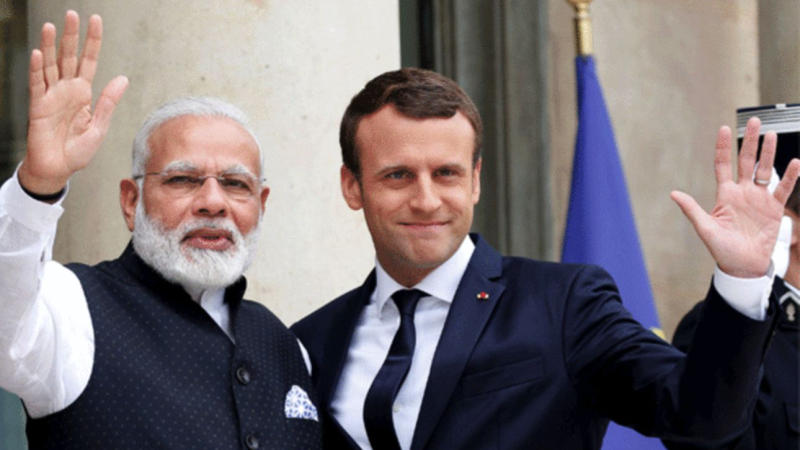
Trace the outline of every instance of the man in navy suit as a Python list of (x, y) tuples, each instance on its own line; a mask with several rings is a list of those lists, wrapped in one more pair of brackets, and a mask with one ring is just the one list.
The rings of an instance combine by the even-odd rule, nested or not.
[[(339, 136), (345, 165), (341, 169), (341, 189), (351, 209), (362, 209), (376, 250), (376, 267), (362, 284), (292, 326), (311, 356), (314, 382), (325, 419), (325, 440), (331, 448), (421, 449), (488, 448), (598, 449), (609, 418), (646, 434), (687, 441), (721, 443), (735, 436), (749, 420), (760, 364), (772, 330), (775, 306), (770, 306), (770, 258), (784, 204), (800, 169), (800, 162), (795, 160), (773, 196), (759, 183), (770, 174), (775, 135), (767, 135), (755, 184), (749, 176), (733, 180), (730, 158), (730, 130), (723, 127), (718, 136), (716, 166), (719, 192), (715, 209), (709, 216), (687, 194), (673, 193), (673, 197), (694, 225), (720, 267), (707, 297), (707, 313), (687, 357), (635, 322), (622, 305), (613, 280), (598, 267), (549, 263), (501, 256), (477, 235), (468, 234), (480, 192), (481, 120), (473, 103), (452, 80), (427, 70), (405, 69), (379, 75), (354, 97), (344, 115)], [(758, 120), (752, 120), (738, 173), (753, 174), (758, 136)]]

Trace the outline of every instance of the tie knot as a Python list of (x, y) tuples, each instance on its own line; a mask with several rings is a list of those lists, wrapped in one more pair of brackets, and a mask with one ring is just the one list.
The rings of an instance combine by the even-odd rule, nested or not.
[(417, 304), (420, 298), (427, 295), (425, 292), (417, 289), (406, 289), (397, 291), (391, 296), (400, 311), (401, 315), (408, 315), (413, 316)]

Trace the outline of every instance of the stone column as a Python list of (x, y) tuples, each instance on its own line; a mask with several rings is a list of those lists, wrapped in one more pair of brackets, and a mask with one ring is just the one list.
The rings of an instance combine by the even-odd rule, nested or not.
[(800, 4), (794, 0), (774, 0), (759, 3), (758, 23), (759, 29), (759, 64), (761, 104), (782, 103), (800, 103), (800, 30), (797, 26), (800, 16)]
[(340, 150), (338, 144), (338, 123), (350, 98), (374, 75), (399, 66), (398, 4), (395, 0), (280, 1), (248, 0), (198, 2), (189, 0), (124, 2), (99, 0), (38, 1), (29, 2), (30, 42), (37, 43), (42, 22), (53, 21), (61, 30), (65, 8), (73, 8), (81, 14), (83, 30), (90, 14), (99, 13), (104, 19), (104, 41), (95, 87), (97, 92), (116, 74), (126, 74), (131, 84), (118, 108), (102, 149), (87, 169), (73, 177), (56, 244), (55, 258), (61, 262), (76, 261), (92, 263), (118, 256), (130, 238), (118, 207), (118, 181), (130, 175), (130, 152), (132, 140), (145, 115), (162, 102), (181, 95), (210, 95), (224, 98), (247, 111), (265, 150), (265, 174), (272, 191), (266, 207), (258, 256), (248, 273), (248, 297), (265, 303), (288, 324), (362, 281), (374, 262), (373, 250), (360, 212), (349, 211), (339, 191)]
[(473, 230), (480, 232), (487, 241), (503, 253), (542, 259), (555, 257), (552, 235), (547, 109), (547, 2), (506, 0), (490, 2), (480, 2), (465, 0), (438, 0), (433, 3), (435, 69), (455, 79), (472, 98), (482, 115), (483, 125), (481, 200), (476, 207)]

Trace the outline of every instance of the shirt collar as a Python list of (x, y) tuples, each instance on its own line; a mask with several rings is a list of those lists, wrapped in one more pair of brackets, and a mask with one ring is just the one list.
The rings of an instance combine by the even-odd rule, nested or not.
[(186, 291), (193, 300), (205, 308), (207, 304), (213, 308), (218, 308), (224, 301), (225, 288), (205, 289), (188, 286), (183, 286)]
[[(431, 296), (448, 303), (452, 302), (459, 284), (465, 272), (473, 253), (475, 246), (470, 237), (466, 236), (459, 247), (453, 255), (430, 273), (422, 280), (412, 288), (419, 289)], [(370, 301), (375, 304), (380, 316), (386, 303), (394, 292), (407, 288), (394, 280), (385, 270), (376, 259), (376, 286)]]

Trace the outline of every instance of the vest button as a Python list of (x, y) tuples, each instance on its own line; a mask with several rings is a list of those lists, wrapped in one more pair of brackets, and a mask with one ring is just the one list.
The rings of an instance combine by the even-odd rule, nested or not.
[(236, 373), (237, 380), (243, 385), (248, 385), (251, 380), (251, 376), (249, 372), (245, 367), (241, 366), (242, 367), (237, 368)]
[(248, 449), (254, 450), (259, 448), (259, 442), (257, 438), (253, 435), (251, 434), (246, 437), (245, 441)]

